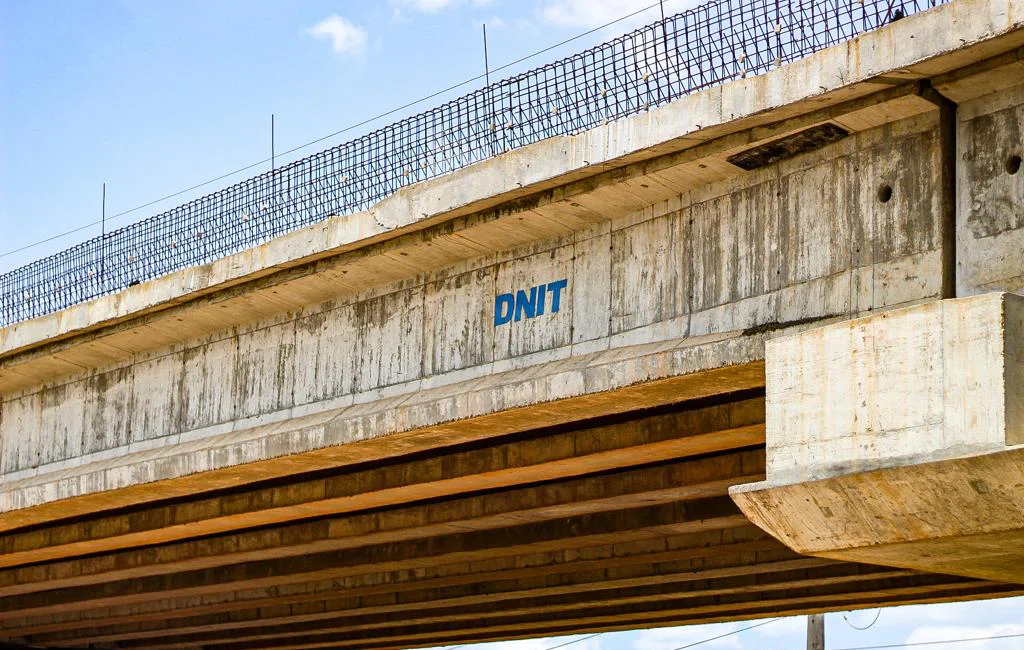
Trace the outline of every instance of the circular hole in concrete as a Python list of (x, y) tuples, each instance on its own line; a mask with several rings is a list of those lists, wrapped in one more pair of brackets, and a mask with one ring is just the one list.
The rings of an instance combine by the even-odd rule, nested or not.
[(893, 189), (890, 184), (884, 183), (879, 187), (878, 192), (878, 199), (881, 203), (885, 203), (889, 202), (892, 198), (893, 194)]
[(1017, 174), (1021, 167), (1022, 159), (1021, 155), (1010, 155), (1006, 161), (1005, 165), (1005, 169), (1008, 174), (1013, 175)]

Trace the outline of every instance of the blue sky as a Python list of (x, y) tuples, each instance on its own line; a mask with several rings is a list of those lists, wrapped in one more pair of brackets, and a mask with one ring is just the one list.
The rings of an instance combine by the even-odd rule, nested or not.
[[(491, 66), (496, 67), (651, 4), (657, 0), (414, 0), (273, 2), (261, 0), (127, 0), (56, 3), (31, 0), (3, 0), (0, 11), (0, 254), (100, 219), (102, 183), (107, 182), (107, 215), (115, 214), (269, 157), (269, 115), (275, 114), (278, 153), (342, 129), (484, 72), (481, 25), (488, 24)], [(517, 66), (518, 71), (566, 55), (658, 17), (657, 9)], [(99, 234), (99, 225), (58, 241), (0, 259), (0, 273)], [(110, 222), (111, 228), (141, 219), (265, 169), (259, 168)], [(383, 120), (351, 131), (277, 161), (299, 158), (440, 102), (439, 98)], [(694, 4), (694, 0), (665, 0), (669, 13)]]
[[(655, 0), (305, 0), (298, 2), (251, 0), (129, 0), (56, 3), (33, 0), (1, 0), (0, 15), (0, 254), (99, 219), (102, 182), (108, 185), (107, 214), (113, 215), (268, 157), (270, 114), (275, 114), (278, 152), (332, 133), (482, 72), (481, 24), (488, 24), (491, 65), (496, 67), (648, 5)], [(1024, 598), (971, 604), (885, 609), (871, 630), (855, 631), (840, 614), (828, 617), (829, 648), (938, 640), (1024, 632)], [(667, 650), (743, 627), (743, 623), (602, 635), (570, 647), (580, 650)], [(803, 619), (787, 619), (701, 646), (724, 649), (788, 650), (803, 647)], [(549, 53), (501, 74), (531, 67), (578, 50), (657, 17), (657, 8)], [(0, 258), (0, 273), (100, 233), (98, 225), (46, 245)], [(140, 219), (253, 174), (262, 167), (110, 222), (112, 228)], [(342, 141), (443, 100), (439, 98), (278, 160), (282, 163)], [(1007, 650), (1024, 647), (1022, 638), (981, 643), (928, 646), (934, 649)], [(557, 641), (535, 640), (490, 646), (508, 650), (545, 650)], [(668, 13), (693, 5), (693, 0), (665, 0)], [(849, 614), (852, 624), (866, 626), (874, 612)]]

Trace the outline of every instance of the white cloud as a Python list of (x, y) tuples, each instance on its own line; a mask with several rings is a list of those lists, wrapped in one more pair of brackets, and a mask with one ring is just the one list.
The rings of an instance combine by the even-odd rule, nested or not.
[(345, 18), (338, 15), (333, 14), (306, 30), (313, 38), (330, 40), (333, 52), (344, 55), (362, 55), (365, 51), (367, 40), (367, 32), (362, 28), (355, 25)]
[(392, 0), (393, 5), (399, 6), (415, 10), (424, 13), (435, 13), (454, 4), (454, 0)]
[[(605, 24), (654, 4), (653, 0), (548, 0), (542, 8), (540, 13), (544, 22), (560, 27), (577, 28), (590, 28)], [(664, 5), (666, 16), (700, 4), (700, 0), (665, 0)], [(660, 18), (659, 7), (653, 7), (625, 23), (630, 26), (649, 23)]]
[[(410, 9), (422, 13), (433, 14), (452, 7), (463, 4), (465, 0), (391, 0), (391, 5), (395, 8), (396, 14), (400, 15), (400, 8)], [(495, 0), (470, 0), (470, 4), (476, 8), (485, 7), (492, 4)]]

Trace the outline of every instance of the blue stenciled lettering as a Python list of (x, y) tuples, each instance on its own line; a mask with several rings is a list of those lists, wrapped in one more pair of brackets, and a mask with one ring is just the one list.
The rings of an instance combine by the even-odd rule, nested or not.
[(515, 300), (512, 293), (505, 293), (497, 296), (495, 300), (494, 322), (494, 326), (498, 326), (507, 323), (512, 320)]
[[(494, 320), (495, 327), (514, 321), (518, 322), (524, 319), (529, 319), (543, 315), (549, 311), (554, 314), (560, 311), (563, 290), (567, 288), (567, 279), (561, 279), (556, 281), (531, 287), (497, 295), (495, 299)], [(550, 295), (550, 310), (547, 309), (548, 301)]]
[(536, 314), (536, 307), (537, 287), (532, 287), (527, 298), (527, 293), (523, 290), (517, 290), (515, 298), (515, 321), (519, 322), (524, 315), (528, 318), (533, 318)]
[(548, 284), (546, 288), (552, 292), (552, 312), (556, 313), (560, 310), (561, 291), (567, 287), (567, 279), (562, 279)]

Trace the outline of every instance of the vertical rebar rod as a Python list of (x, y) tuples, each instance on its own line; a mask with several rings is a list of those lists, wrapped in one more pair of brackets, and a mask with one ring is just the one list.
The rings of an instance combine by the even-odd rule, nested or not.
[(493, 107), (493, 90), (491, 87), (489, 69), (489, 57), (486, 25), (485, 22), (482, 26), (485, 75), (485, 86), (487, 89), (487, 129), (490, 134), (488, 138), (490, 142), (491, 156), (496, 155), (495, 138), (495, 117)]
[(101, 285), (105, 285), (106, 270), (105, 266), (106, 260), (106, 240), (105, 227), (106, 183), (103, 181), (102, 188), (101, 211), (101, 244), (100, 267), (100, 275), (99, 280)]

